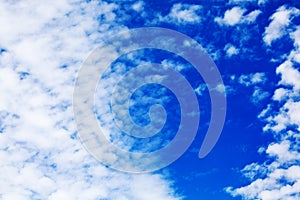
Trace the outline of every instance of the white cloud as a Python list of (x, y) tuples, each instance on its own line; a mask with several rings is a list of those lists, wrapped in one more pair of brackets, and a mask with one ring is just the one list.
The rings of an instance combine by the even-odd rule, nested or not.
[(257, 179), (257, 175), (260, 174), (264, 175), (267, 172), (264, 166), (261, 166), (257, 163), (252, 163), (244, 167), (241, 171), (245, 177), (249, 178), (251, 180), (255, 180), (256, 177)]
[(251, 12), (244, 17), (244, 21), (248, 23), (250, 23), (255, 22), (256, 18), (262, 13), (260, 10), (255, 10)]
[(243, 5), (247, 4), (246, 5), (250, 4), (254, 4), (254, 5), (256, 4), (260, 6), (262, 6), (268, 2), (268, 0), (229, 0), (229, 4), (234, 5)]
[(298, 26), (295, 28), (296, 30), (290, 33), (290, 37), (294, 40), (294, 45), (296, 48), (290, 52), (289, 59), (296, 62), (300, 63), (300, 26)]
[(275, 13), (270, 17), (271, 22), (268, 27), (265, 28), (265, 30), (263, 38), (264, 42), (268, 45), (271, 45), (273, 41), (278, 39), (280, 38), (287, 33), (287, 28), (289, 25), (292, 17), (297, 16), (300, 14), (300, 12), (298, 9), (294, 8), (286, 8), (286, 6), (281, 6), (281, 7), (277, 9)]
[(270, 96), (271, 95), (267, 92), (263, 90), (259, 87), (255, 87), (254, 91), (253, 92), (252, 97), (251, 99), (252, 103), (256, 104)]
[[(299, 196), (300, 188), (300, 183), (299, 181), (300, 177), (296, 174), (300, 174), (300, 166), (292, 166), (286, 169), (273, 169), (267, 176), (268, 178), (263, 179), (259, 178), (254, 181), (249, 185), (245, 187), (239, 188), (233, 191), (232, 188), (227, 188), (227, 192), (230, 192), (234, 196), (243, 195), (244, 199), (260, 199), (264, 200), (283, 199), (288, 199), (295, 200), (299, 199), (300, 195)], [(283, 184), (283, 182), (287, 182), (290, 184)]]
[(255, 10), (246, 15), (243, 14), (247, 11), (247, 10), (238, 6), (235, 6), (229, 10), (225, 11), (224, 17), (216, 17), (215, 20), (219, 25), (223, 25), (232, 26), (243, 23), (253, 23), (261, 12), (260, 10)]
[(201, 19), (199, 13), (200, 12), (202, 7), (200, 5), (182, 4), (174, 4), (171, 9), (170, 13), (167, 15), (163, 17), (160, 17), (160, 21), (171, 21), (174, 23), (184, 24), (191, 23), (196, 23), (200, 22)]
[[(41, 2), (37, 0), (26, 0), (22, 1), (0, 1), (0, 45), (7, 51), (0, 54), (0, 93), (2, 94), (0, 104), (1, 127), (0, 140), (0, 199), (130, 199), (178, 199), (171, 187), (171, 183), (161, 175), (150, 174), (136, 175), (121, 173), (105, 168), (84, 150), (76, 134), (76, 130), (73, 118), (72, 102), (74, 79), (81, 63), (92, 49), (96, 46), (98, 41), (114, 30), (126, 28), (114, 23), (116, 5), (97, 1), (78, 1), (71, 3), (66, 0)], [(99, 15), (104, 21), (98, 22)], [(28, 75), (20, 77), (25, 71)]]
[(298, 48), (300, 48), (300, 26), (297, 26), (295, 31), (290, 33), (290, 37), (294, 40), (294, 45)]
[(226, 55), (229, 57), (233, 57), (231, 56), (236, 55), (239, 53), (239, 49), (238, 49), (234, 46), (232, 44), (228, 44), (224, 47), (224, 51), (226, 51)]
[(299, 83), (300, 77), (300, 72), (296, 69), (293, 66), (292, 62), (288, 60), (283, 63), (276, 69), (276, 73), (281, 75), (281, 80), (279, 83), (279, 84), (289, 86), (293, 86), (295, 90), (299, 90), (300, 88), (300, 81)]
[(278, 161), (278, 162), (283, 163), (298, 160), (300, 159), (300, 154), (296, 151), (290, 151), (291, 145), (290, 141), (285, 140), (280, 143), (276, 143), (272, 144), (269, 145), (266, 151), (267, 154), (274, 157), (277, 157)]
[(263, 5), (267, 3), (269, 1), (267, 0), (258, 0), (258, 5)]
[(272, 98), (273, 98), (273, 100), (277, 101), (281, 101), (288, 97), (289, 92), (290, 91), (284, 88), (277, 88), (279, 89), (275, 90), (274, 94)]
[(231, 26), (238, 24), (241, 20), (242, 17), (246, 10), (239, 7), (234, 7), (231, 9), (226, 11), (223, 18), (218, 17), (214, 20), (218, 23), (221, 24), (225, 24)]
[[(261, 163), (253, 163), (246, 166), (242, 171), (250, 180), (250, 184), (235, 189), (231, 187), (226, 188), (227, 192), (234, 196), (241, 196), (245, 199), (260, 199), (264, 200), (279, 199), (287, 199), (296, 200), (300, 198), (300, 167), (299, 163), (300, 157), (299, 151), (300, 139), (300, 109), (299, 94), (300, 86), (299, 84), (300, 72), (294, 65), (296, 61), (295, 57), (295, 53), (299, 48), (300, 37), (298, 37), (298, 28), (293, 32), (289, 34), (294, 41), (294, 48), (284, 62), (277, 67), (276, 71), (280, 76), (280, 80), (278, 84), (279, 88), (276, 89), (273, 96), (273, 101), (280, 101), (279, 108), (274, 110), (279, 105), (271, 103), (261, 113), (258, 117), (265, 120), (267, 123), (263, 130), (275, 134), (274, 142), (268, 145), (267, 148), (263, 147), (258, 148), (260, 153), (265, 153), (267, 157), (265, 162)], [(288, 10), (284, 7), (281, 7), (275, 12), (280, 14), (273, 15), (273, 21), (289, 22), (289, 15), (293, 12), (297, 13), (295, 9)], [(278, 36), (274, 38), (270, 37), (269, 43)]]
[(234, 196), (242, 195), (245, 199), (260, 199), (264, 200), (279, 199), (298, 199), (299, 197), (300, 170), (300, 166), (296, 164), (300, 157), (300, 156), (295, 147), (291, 146), (291, 142), (285, 140), (279, 143), (273, 143), (269, 145), (266, 151), (267, 155), (275, 159), (276, 160), (269, 164), (265, 163), (261, 164), (257, 163), (253, 163), (246, 166), (241, 172), (252, 181), (249, 185), (240, 188), (234, 189), (230, 187), (225, 190), (230, 193)]
[(265, 83), (267, 79), (266, 75), (264, 74), (266, 73), (258, 72), (257, 73), (253, 73), (248, 75), (242, 75), (240, 76), (238, 82), (239, 80), (239, 83), (248, 87), (249, 86), (256, 85), (261, 83)]
[(143, 1), (139, 1), (137, 2), (132, 5), (132, 9), (138, 12), (140, 12), (144, 10), (144, 2)]

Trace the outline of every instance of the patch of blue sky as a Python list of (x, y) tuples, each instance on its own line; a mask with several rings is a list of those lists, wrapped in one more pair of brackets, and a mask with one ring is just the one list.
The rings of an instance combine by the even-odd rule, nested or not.
[(6, 49), (0, 48), (0, 54), (1, 54), (7, 51)]
[(28, 77), (30, 74), (29, 72), (19, 72), (19, 76), (20, 80), (22, 80)]
[(70, 135), (71, 140), (72, 139), (74, 139), (79, 138), (77, 137), (78, 133), (78, 132), (76, 131)]

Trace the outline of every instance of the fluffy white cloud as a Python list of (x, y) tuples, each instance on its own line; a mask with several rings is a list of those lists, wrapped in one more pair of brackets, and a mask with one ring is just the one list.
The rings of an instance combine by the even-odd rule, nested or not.
[(274, 94), (272, 98), (274, 99), (272, 100), (280, 101), (284, 99), (288, 96), (289, 92), (290, 91), (284, 88), (277, 88), (279, 89), (275, 90)]
[(138, 12), (139, 12), (143, 11), (144, 7), (144, 2), (143, 1), (139, 1), (137, 2), (132, 5), (132, 9)]
[(185, 24), (190, 23), (195, 23), (200, 22), (201, 19), (199, 13), (200, 12), (202, 7), (200, 5), (184, 4), (174, 4), (171, 9), (170, 13), (167, 15), (163, 17), (161, 15), (159, 18), (160, 21), (171, 21), (174, 23), (181, 23)]
[(299, 194), (300, 190), (300, 180), (299, 182), (300, 176), (300, 166), (291, 166), (286, 169), (282, 169), (278, 168), (272, 170), (272, 172), (268, 173), (266, 179), (259, 178), (254, 181), (249, 185), (245, 187), (239, 188), (233, 191), (232, 188), (227, 188), (227, 191), (232, 193), (234, 197), (235, 196), (243, 194), (244, 199), (260, 199), (264, 200), (283, 199), (297, 200), (300, 196)]
[(255, 10), (249, 13), (249, 14), (244, 17), (244, 22), (248, 23), (252, 23), (255, 22), (256, 18), (262, 13), (260, 10)]
[(297, 26), (295, 31), (294, 31), (290, 33), (290, 37), (294, 40), (294, 46), (297, 47), (293, 50), (291, 52), (289, 56), (290, 60), (293, 61), (300, 63), (300, 26)]
[(275, 13), (270, 17), (271, 22), (267, 28), (266, 26), (265, 32), (263, 38), (264, 42), (268, 45), (271, 45), (273, 41), (278, 39), (280, 38), (287, 33), (287, 28), (289, 25), (292, 17), (297, 16), (300, 14), (300, 12), (298, 9), (294, 8), (286, 8), (286, 6), (281, 6), (281, 7), (277, 9)]
[(238, 49), (234, 46), (232, 44), (228, 44), (224, 47), (224, 51), (225, 51), (227, 56), (230, 57), (234, 55), (237, 55), (239, 53), (239, 49)]
[(276, 73), (281, 75), (281, 80), (278, 84), (290, 86), (294, 87), (295, 90), (299, 90), (300, 89), (300, 85), (299, 81), (300, 79), (300, 74), (298, 70), (294, 68), (292, 62), (289, 60), (288, 60), (283, 63), (276, 69)]
[(223, 25), (232, 26), (243, 23), (253, 23), (261, 12), (260, 10), (255, 10), (246, 15), (243, 14), (247, 11), (247, 10), (238, 6), (235, 6), (229, 10), (225, 11), (224, 17), (216, 17), (215, 20), (219, 25)]
[(108, 169), (95, 160), (88, 152), (84, 150), (77, 136), (73, 117), (72, 102), (74, 79), (82, 61), (86, 58), (87, 54), (97, 45), (97, 41), (114, 31), (125, 28), (114, 23), (116, 5), (98, 1), (70, 1), (66, 0), (41, 2), (37, 0), (26, 0), (22, 1), (0, 1), (0, 40), (1, 48), (6, 50), (0, 53), (0, 91), (1, 95), (0, 112), (0, 199), (126, 199), (178, 199), (171, 187), (171, 183), (161, 175), (155, 174), (133, 175), (118, 172)]
[[(279, 199), (285, 199), (296, 200), (300, 198), (300, 167), (299, 163), (300, 157), (299, 151), (300, 139), (300, 109), (299, 94), (300, 86), (299, 84), (300, 72), (294, 65), (297, 61), (296, 57), (299, 50), (299, 43), (298, 28), (293, 32), (289, 34), (293, 40), (295, 48), (291, 50), (290, 54), (284, 62), (278, 66), (276, 71), (281, 78), (278, 84), (279, 88), (275, 90), (273, 97), (273, 101), (280, 101), (279, 107), (274, 111), (276, 104), (269, 104), (265, 110), (258, 117), (266, 120), (266, 125), (263, 131), (270, 131), (275, 135), (274, 142), (265, 147), (258, 148), (259, 153), (265, 153), (268, 159), (263, 163), (253, 163), (246, 166), (242, 171), (246, 177), (250, 179), (251, 183), (242, 187), (233, 189), (231, 186), (225, 190), (234, 196), (241, 196), (245, 199), (260, 199), (264, 200)], [(281, 25), (278, 21), (289, 23), (290, 14), (299, 12), (293, 8), (288, 10), (284, 7), (280, 7), (271, 18)], [(273, 39), (278, 38), (277, 36), (273, 38), (270, 35), (270, 40), (266, 39), (270, 44)]]
[(300, 156), (297, 150), (297, 145), (299, 145), (299, 140), (297, 139), (295, 143), (288, 139), (292, 139), (298, 138), (296, 133), (289, 132), (288, 136), (280, 142), (273, 143), (269, 145), (265, 151), (268, 156), (274, 159), (274, 161), (270, 163), (265, 163), (261, 164), (257, 163), (253, 163), (246, 166), (241, 172), (252, 181), (249, 185), (240, 188), (234, 189), (230, 187), (225, 189), (234, 196), (242, 195), (245, 199), (260, 199), (264, 200), (279, 199), (290, 199), (295, 200), (300, 197), (299, 182), (300, 184), (300, 167), (297, 163), (300, 158)]
[(218, 17), (214, 20), (218, 23), (221, 24), (225, 24), (231, 26), (238, 24), (241, 20), (242, 17), (246, 10), (239, 7), (234, 7), (231, 9), (226, 11), (223, 18)]
[(267, 78), (265, 74), (266, 73), (258, 72), (257, 73), (253, 73), (248, 75), (241, 75), (238, 80), (240, 84), (247, 86), (258, 85), (256, 84), (265, 83), (267, 79)]

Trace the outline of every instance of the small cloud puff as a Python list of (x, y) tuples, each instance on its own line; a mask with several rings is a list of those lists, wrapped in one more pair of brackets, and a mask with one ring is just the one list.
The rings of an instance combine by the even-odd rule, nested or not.
[(265, 28), (265, 30), (263, 38), (264, 42), (269, 46), (273, 43), (272, 42), (280, 38), (286, 34), (287, 32), (287, 28), (290, 24), (291, 20), (294, 16), (298, 16), (300, 15), (300, 11), (298, 9), (294, 8), (286, 8), (286, 6), (281, 6), (281, 7), (277, 9), (275, 13), (270, 17), (271, 22), (268, 27)]
[(247, 75), (241, 75), (239, 78), (239, 83), (248, 87), (249, 86), (256, 85), (260, 83), (265, 83), (267, 79), (265, 73), (259, 72), (258, 73), (254, 73)]
[(216, 22), (220, 25), (233, 26), (238, 24), (247, 23), (253, 23), (261, 12), (260, 10), (255, 10), (246, 15), (243, 14), (245, 14), (247, 10), (238, 6), (236, 6), (225, 12), (224, 17), (217, 17), (215, 18), (215, 22)]
[(237, 55), (239, 53), (239, 49), (238, 49), (234, 46), (232, 44), (228, 44), (224, 47), (224, 51), (226, 52), (227, 57), (232, 57), (233, 55)]
[(143, 1), (139, 1), (137, 2), (132, 5), (132, 9), (137, 12), (140, 12), (144, 10), (144, 2)]

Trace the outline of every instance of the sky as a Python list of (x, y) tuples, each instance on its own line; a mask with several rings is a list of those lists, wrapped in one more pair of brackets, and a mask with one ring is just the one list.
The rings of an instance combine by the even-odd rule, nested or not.
[[(2, 0), (0, 7), (0, 199), (41, 199), (154, 200), (260, 199), (265, 200), (283, 199), (292, 200), (300, 199), (300, 24), (300, 2), (296, 0), (210, 0), (130, 1), (124, 0), (63, 0), (57, 1), (19, 0)], [(201, 45), (201, 53), (205, 52), (215, 64), (222, 79), (221, 87), (212, 87), (206, 82), (211, 80), (204, 76), (179, 51), (170, 38), (158, 42), (156, 48), (145, 48), (118, 54), (116, 49), (110, 48), (108, 42), (123, 48), (118, 34), (146, 27), (158, 27), (182, 33)], [(199, 158), (198, 154), (211, 124), (215, 125), (216, 121), (211, 121), (213, 101), (212, 93), (226, 98), (226, 116), (220, 136), (215, 146), (205, 157)], [(194, 123), (199, 115), (194, 138), (190, 129), (182, 139), (182, 143), (189, 141), (186, 151), (169, 163), (173, 156), (160, 158), (156, 161), (147, 159), (150, 153), (165, 146), (176, 138), (176, 133), (187, 127), (181, 121), (185, 116)], [(92, 113), (106, 140), (128, 153), (116, 158), (103, 150), (109, 149), (99, 141), (91, 143), (84, 137), (97, 136), (81, 131), (90, 129), (87, 113)], [(84, 89), (76, 90), (81, 80), (80, 76), (83, 69), (89, 68), (95, 52), (100, 65), (109, 65), (105, 70), (91, 71), (88, 77), (97, 82), (91, 99)], [(94, 103), (82, 111), (77, 106), (79, 101)], [(142, 167), (149, 167), (153, 161), (155, 165), (149, 172), (137, 173), (127, 171), (146, 170)], [(140, 131), (132, 131), (130, 137), (126, 134), (135, 128), (143, 132), (147, 138), (137, 137)], [(196, 112), (184, 113), (183, 104), (190, 106)], [(145, 157), (138, 157), (127, 152), (142, 152)], [(98, 151), (91, 150), (89, 144), (96, 144)], [(147, 44), (147, 40), (140, 36), (140, 43)], [(190, 83), (189, 89), (184, 86), (185, 82)], [(166, 81), (174, 71), (174, 77)], [(197, 100), (196, 107), (191, 100)], [(179, 95), (186, 97), (180, 101)], [(138, 127), (148, 127), (147, 131)], [(189, 42), (185, 47), (193, 46)], [(167, 47), (175, 51), (166, 51)]]

